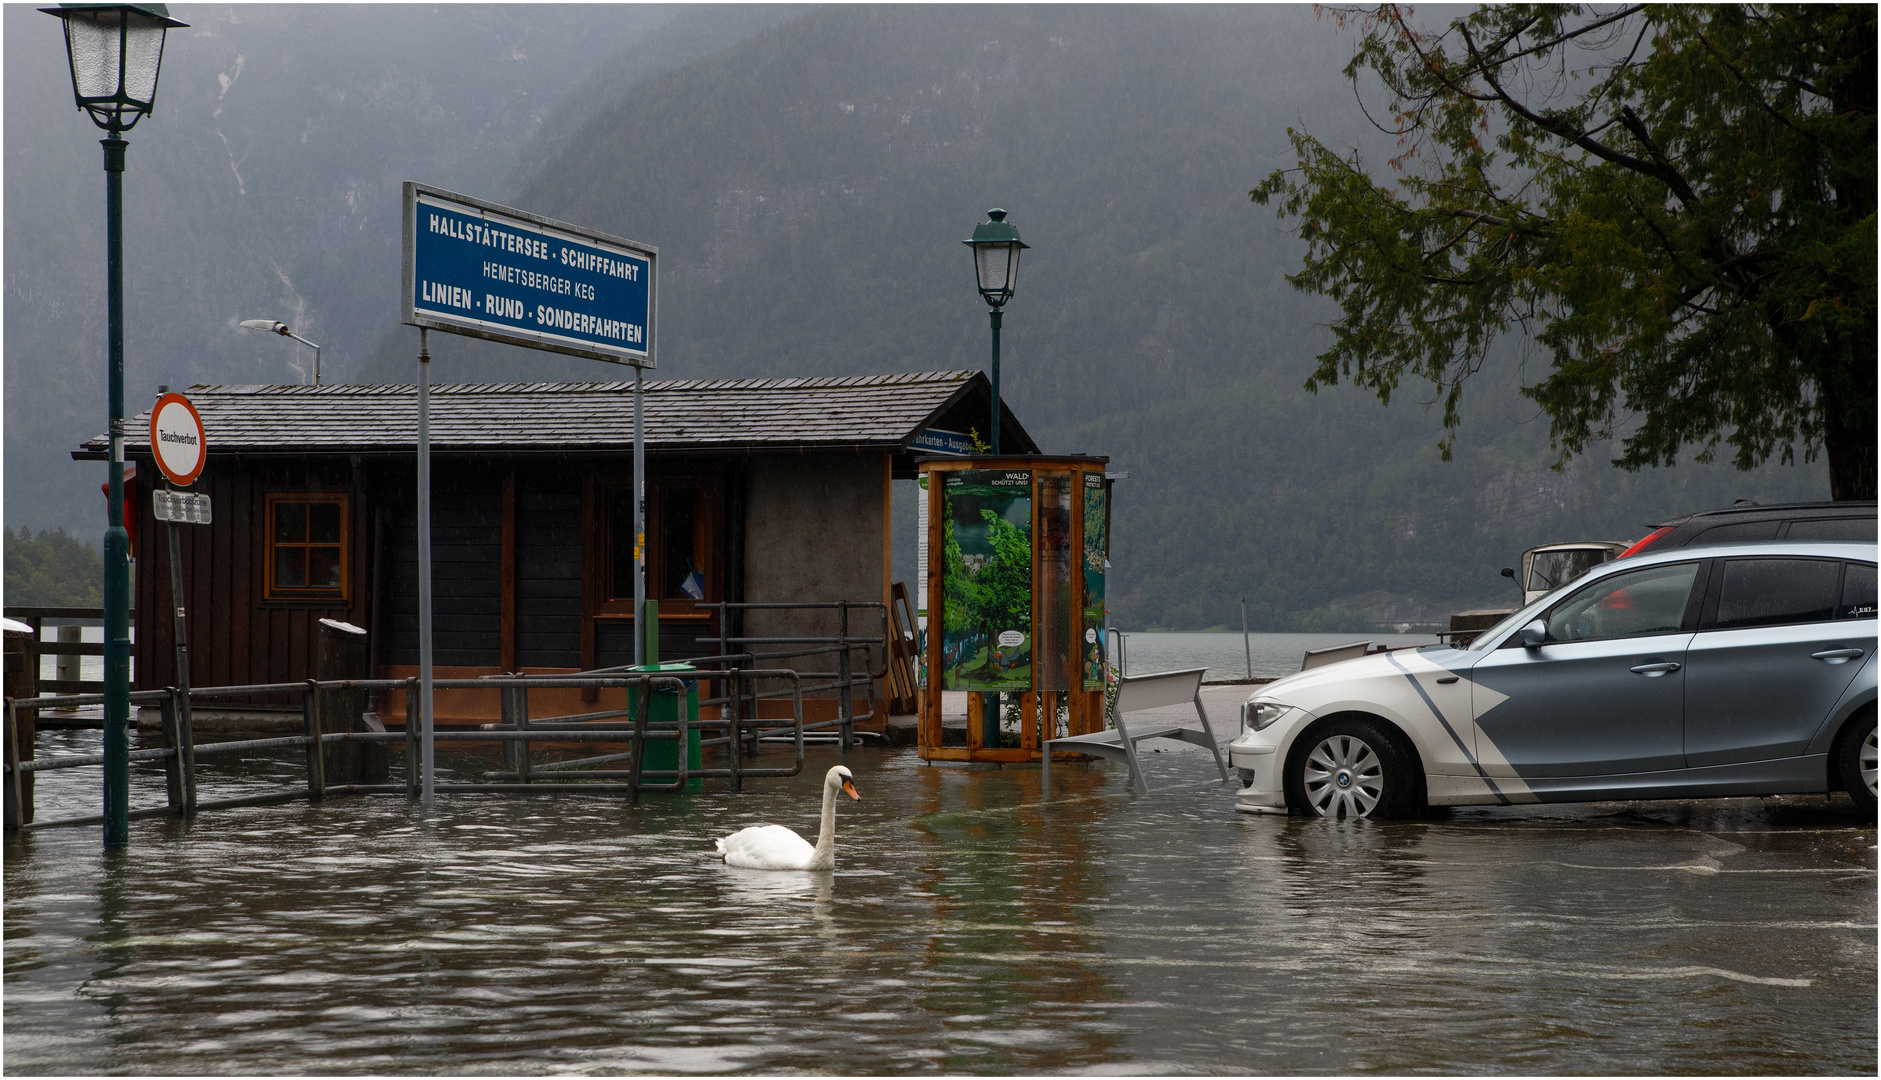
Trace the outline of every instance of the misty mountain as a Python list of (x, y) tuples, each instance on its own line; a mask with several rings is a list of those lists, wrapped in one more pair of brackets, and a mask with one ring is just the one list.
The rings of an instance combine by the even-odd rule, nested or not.
[[(1821, 467), (1744, 474), (1691, 464), (1639, 476), (1614, 471), (1600, 454), (1553, 472), (1544, 419), (1517, 394), (1523, 358), (1516, 344), (1476, 381), (1454, 462), (1439, 461), (1437, 419), (1411, 387), (1390, 410), (1346, 386), (1309, 396), (1300, 389), (1334, 311), (1285, 284), (1299, 246), (1245, 191), (1287, 157), (1288, 124), (1362, 144), (1369, 134), (1339, 71), (1350, 45), (1299, 8), (823, 8), (633, 88), (521, 188), (520, 206), (657, 245), (661, 252), (660, 374), (690, 377), (868, 373), (985, 365), (990, 335), (962, 241), (989, 206), (1005, 207), (1029, 244), (1003, 332), (1003, 392), (1050, 451), (1106, 453), (1132, 477), (1117, 488), (1113, 601), (1122, 624), (1195, 628), (1235, 623), (1243, 592), (1255, 627), (1347, 629), (1382, 621), (1421, 621), (1508, 595), (1497, 570), (1535, 542), (1637, 537), (1644, 521), (1737, 498), (1826, 498)], [(594, 378), (591, 364), (454, 339), (438, 378)], [(410, 331), (389, 335), (371, 370), (375, 378), (410, 378)]]
[[(990, 334), (963, 240), (989, 207), (1005, 207), (1029, 244), (1004, 325), (1004, 396), (1050, 451), (1103, 453), (1131, 477), (1117, 486), (1112, 597), (1120, 625), (1198, 628), (1235, 623), (1243, 593), (1255, 628), (1348, 628), (1504, 597), (1496, 569), (1539, 541), (1639, 536), (1643, 521), (1738, 498), (1827, 498), (1822, 465), (1744, 473), (1693, 464), (1634, 476), (1611, 469), (1600, 453), (1553, 472), (1545, 423), (1520, 396), (1520, 343), (1475, 379), (1453, 462), (1437, 460), (1438, 419), (1408, 387), (1388, 410), (1350, 386), (1307, 395), (1300, 388), (1336, 311), (1286, 285), (1299, 245), (1246, 191), (1288, 158), (1287, 125), (1373, 150), (1375, 140), (1340, 73), (1351, 44), (1306, 7), (840, 7), (825, 8), (443, 8), (293, 8), (175, 9), (193, 27), (172, 37), (157, 114), (133, 132), (128, 185), (134, 403), (162, 382), (295, 380), (293, 344), (235, 328), (240, 317), (281, 317), (324, 345), (328, 379), (410, 382), (417, 332), (396, 325), (398, 181), (413, 178), (649, 243), (661, 250), (659, 378), (853, 374), (985, 366)], [(94, 527), (96, 471), (55, 461), (102, 425), (102, 185), (92, 137), (64, 94), (56, 27), (45, 30), (55, 67), (28, 77), (14, 57), (33, 24), (7, 10), (7, 522)], [(435, 379), (610, 379), (605, 365), (433, 334)]]
[[(564, 108), (600, 71), (612, 72), (614, 94), (638, 77), (722, 48), (785, 14), (767, 9), (608, 5), (179, 5), (171, 13), (191, 26), (168, 34), (155, 111), (130, 132), (125, 191), (127, 405), (134, 413), (164, 384), (304, 381), (312, 353), (294, 342), (239, 328), (242, 318), (279, 318), (322, 347), (323, 377), (329, 381), (355, 371), (397, 319), (400, 183), (411, 178), (500, 199), (520, 166), (572, 126)], [(69, 461), (71, 447), (105, 427), (104, 180), (98, 130), (74, 108), (59, 22), (26, 5), (5, 8), (5, 375), (6, 521), (41, 529), (58, 524), (86, 537), (100, 527), (99, 468)], [(652, 32), (663, 42), (651, 58), (632, 49)], [(583, 121), (596, 107), (577, 96), (572, 103)]]

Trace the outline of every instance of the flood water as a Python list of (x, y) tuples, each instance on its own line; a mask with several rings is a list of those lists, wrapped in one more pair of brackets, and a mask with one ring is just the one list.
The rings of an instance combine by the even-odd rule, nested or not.
[(1209, 668), (1206, 678), (1212, 681), (1249, 678), (1275, 678), (1300, 671), (1305, 651), (1362, 641), (1398, 648), (1433, 644), (1438, 639), (1431, 633), (1407, 634), (1376, 632), (1320, 633), (1248, 633), (1202, 632), (1168, 632), (1126, 631), (1121, 653), (1126, 675), (1199, 667)]
[[(678, 798), (442, 796), (429, 817), (396, 796), (206, 812), (192, 822), (134, 820), (129, 851), (106, 858), (94, 827), (9, 836), (5, 848), (5, 1072), (18, 1073), (1263, 1073), (1862, 1073), (1877, 1069), (1875, 830), (1854, 821), (1847, 801), (1812, 798), (1468, 810), (1417, 823), (1339, 823), (1240, 815), (1201, 751), (1146, 754), (1151, 795), (1127, 793), (1122, 772), (1104, 763), (1054, 768), (1054, 798), (1042, 801), (1038, 771), (924, 768), (912, 749), (812, 750), (804, 775)], [(839, 759), (853, 769), (864, 801), (840, 806), (834, 874), (730, 870), (710, 856), (713, 838), (762, 820), (814, 834), (822, 772)], [(297, 758), (203, 776), (204, 799), (299, 780)], [(42, 778), (41, 814), (96, 812), (96, 769)], [(96, 732), (41, 735), (42, 753), (83, 751)], [(161, 801), (161, 774), (139, 766), (135, 805)], [(463, 776), (483, 763), (440, 753)]]

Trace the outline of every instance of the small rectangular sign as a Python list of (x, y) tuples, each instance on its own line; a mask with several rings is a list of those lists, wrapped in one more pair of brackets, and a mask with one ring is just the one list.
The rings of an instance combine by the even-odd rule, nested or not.
[(153, 492), (153, 516), (157, 521), (199, 524), (212, 524), (212, 509), (210, 496), (204, 494), (158, 489)]
[(974, 453), (973, 439), (968, 434), (933, 428), (928, 428), (917, 434), (910, 444), (910, 449), (914, 451), (937, 454), (970, 455)]
[(657, 250), (641, 244), (412, 182), (404, 183), (403, 323), (615, 363), (654, 368)]

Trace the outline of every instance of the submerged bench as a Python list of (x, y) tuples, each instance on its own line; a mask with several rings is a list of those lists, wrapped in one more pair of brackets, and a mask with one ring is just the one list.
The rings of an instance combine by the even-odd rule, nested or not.
[[(1125, 762), (1139, 791), (1148, 793), (1148, 786), (1137, 761), (1135, 744), (1149, 738), (1171, 738), (1210, 749), (1223, 782), (1229, 777), (1199, 693), (1206, 667), (1121, 677), (1114, 709), (1114, 729), (1082, 735), (1047, 740), (1043, 745), (1042, 786), (1047, 799), (1050, 795), (1051, 754), (1054, 749), (1091, 754)], [(1132, 730), (1125, 721), (1126, 713), (1186, 703), (1193, 703), (1202, 725), (1201, 731), (1177, 725), (1154, 725)]]

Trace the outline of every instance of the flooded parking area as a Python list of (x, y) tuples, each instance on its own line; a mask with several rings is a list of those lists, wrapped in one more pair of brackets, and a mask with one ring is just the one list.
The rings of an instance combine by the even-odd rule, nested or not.
[[(1341, 823), (1240, 815), (1204, 753), (1183, 748), (1144, 756), (1152, 794), (1128, 793), (1121, 769), (1102, 763), (1055, 768), (1047, 800), (1036, 769), (971, 770), (923, 766), (912, 749), (812, 750), (802, 776), (677, 798), (443, 796), (429, 816), (398, 797), (376, 797), (204, 813), (191, 823), (135, 820), (128, 852), (105, 857), (91, 827), (9, 836), (5, 851), (5, 1070), (9, 1073), (1267, 1073), (1869, 1073), (1876, 1071), (1876, 835), (1838, 797), (1472, 809), (1413, 823)], [(712, 857), (713, 838), (764, 820), (814, 836), (823, 770), (840, 761), (853, 769), (863, 801), (839, 807), (834, 874), (730, 870)], [(224, 783), (291, 783), (297, 765), (285, 759)], [(440, 757), (468, 775), (481, 762)]]

